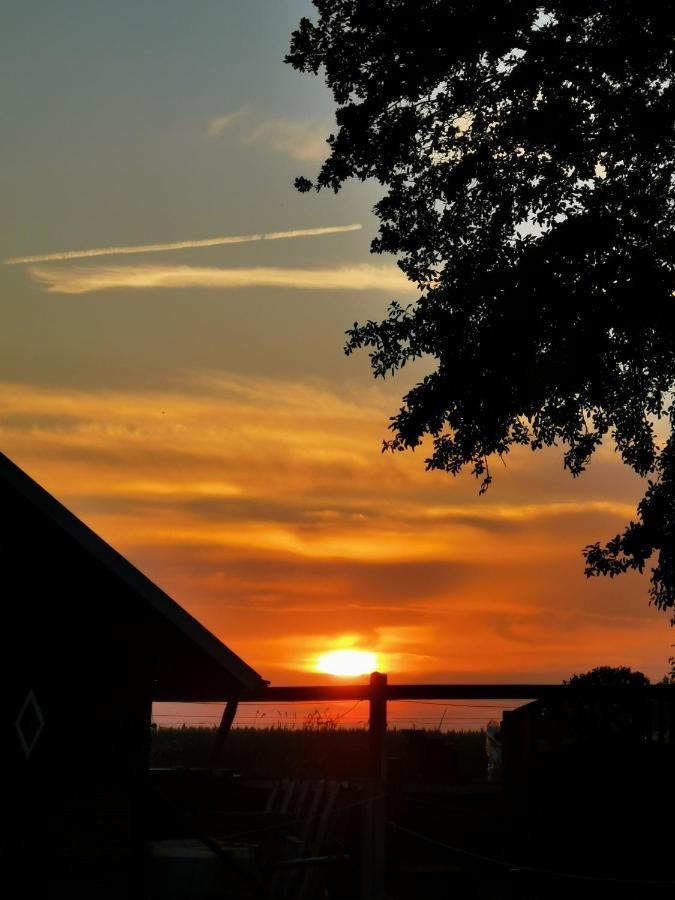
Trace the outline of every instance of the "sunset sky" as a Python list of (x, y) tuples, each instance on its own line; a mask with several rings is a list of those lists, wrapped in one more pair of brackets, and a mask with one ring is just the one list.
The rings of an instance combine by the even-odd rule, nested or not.
[[(665, 673), (673, 639), (667, 616), (648, 606), (646, 577), (586, 581), (580, 548), (615, 535), (629, 519), (644, 487), (605, 447), (587, 474), (574, 481), (563, 471), (560, 451), (513, 453), (482, 498), (475, 479), (424, 472), (424, 453), (383, 455), (379, 447), (402, 394), (424, 370), (424, 363), (391, 381), (374, 383), (366, 355), (344, 357), (344, 331), (356, 320), (382, 316), (389, 301), (415, 298), (393, 260), (368, 254), (377, 225), (371, 209), (380, 194), (375, 184), (353, 184), (339, 194), (299, 195), (292, 186), (295, 175), (316, 173), (331, 128), (333, 103), (321, 80), (299, 75), (282, 63), (290, 32), (310, 6), (305, 0), (118, 0), (114, 3), (26, 1), (5, 5), (0, 39), (0, 102), (4, 113), (0, 171), (2, 206), (0, 264), (2, 323), (0, 330), (0, 448), (276, 685), (329, 680), (312, 669), (319, 654), (342, 647), (375, 651), (393, 681), (554, 681), (597, 665), (631, 665), (658, 679)], [(198, 242), (221, 237), (243, 239), (210, 245), (81, 256), (75, 251)]]

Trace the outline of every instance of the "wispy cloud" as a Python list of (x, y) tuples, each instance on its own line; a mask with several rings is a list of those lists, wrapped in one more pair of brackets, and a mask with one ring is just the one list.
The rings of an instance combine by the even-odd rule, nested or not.
[(352, 232), (362, 229), (363, 225), (357, 223), (346, 225), (321, 227), (242, 235), (222, 236), (206, 239), (142, 245), (118, 246), (80, 250), (69, 250), (45, 254), (8, 258), (3, 262), (10, 265), (40, 262), (62, 261), (85, 258), (118, 255), (126, 255), (204, 248), (223, 245), (286, 239)]
[(206, 129), (207, 136), (212, 138), (220, 136), (234, 123), (238, 123), (237, 136), (243, 143), (261, 145), (300, 161), (317, 161), (325, 158), (328, 152), (326, 141), (332, 127), (330, 119), (292, 119), (281, 117), (254, 122), (250, 118), (247, 125), (241, 121), (251, 113), (247, 107), (234, 112), (214, 117), (209, 122)]
[(224, 115), (214, 117), (209, 121), (206, 132), (209, 137), (215, 137), (219, 135), (229, 127), (234, 122), (238, 120), (248, 112), (247, 107)]
[(323, 290), (346, 290), (350, 291), (377, 290), (395, 291), (412, 290), (412, 285), (396, 267), (382, 265), (362, 264), (330, 268), (312, 269), (261, 267), (257, 268), (217, 268), (182, 266), (101, 266), (79, 267), (31, 267), (28, 271), (31, 278), (45, 287), (49, 293), (80, 294), (111, 289), (167, 288), (210, 288), (227, 289), (257, 287)]
[(262, 122), (248, 132), (244, 138), (245, 143), (265, 144), (278, 152), (285, 153), (293, 159), (304, 161), (320, 161), (328, 155), (328, 148), (326, 142), (327, 137), (330, 132), (330, 124), (324, 120), (314, 120), (296, 121), (285, 118), (280, 118)]
[[(464, 564), (524, 560), (532, 565), (552, 559), (564, 544), (570, 544), (577, 562), (580, 533), (592, 519), (591, 530), (625, 520), (629, 498), (610, 499), (582, 496), (561, 503), (552, 495), (492, 505), (477, 497), (474, 480), (446, 482), (443, 476), (432, 477), (414, 456), (379, 454), (378, 447), (392, 399), (383, 385), (338, 390), (326, 384), (208, 373), (194, 377), (179, 388), (140, 393), (36, 388), (17, 384), (0, 384), (0, 438), (3, 448), (33, 462), (80, 498), (88, 497), (128, 530), (123, 540), (141, 544), (155, 535), (168, 545), (203, 545), (286, 552), (294, 558), (459, 562)], [(439, 509), (437, 505), (440, 485), (452, 486), (455, 502)], [(494, 533), (488, 524), (495, 517), (520, 526)], [(522, 476), (514, 492), (519, 495), (528, 477)], [(532, 466), (546, 464), (544, 456)]]

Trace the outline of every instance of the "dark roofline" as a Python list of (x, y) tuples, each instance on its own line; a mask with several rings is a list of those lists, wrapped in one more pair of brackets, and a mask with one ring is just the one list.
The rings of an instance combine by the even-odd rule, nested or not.
[(48, 516), (53, 522), (106, 567), (155, 610), (180, 630), (183, 634), (230, 674), (247, 690), (259, 688), (268, 683), (254, 670), (225, 645), (175, 601), (93, 531), (0, 451), (0, 478), (16, 490), (33, 506)]

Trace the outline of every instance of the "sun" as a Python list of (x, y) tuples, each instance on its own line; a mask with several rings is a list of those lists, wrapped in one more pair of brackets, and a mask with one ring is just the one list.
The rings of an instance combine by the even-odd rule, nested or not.
[(378, 659), (376, 654), (372, 652), (349, 649), (329, 651), (319, 656), (316, 662), (316, 670), (323, 673), (341, 676), (356, 676), (370, 673), (378, 669)]

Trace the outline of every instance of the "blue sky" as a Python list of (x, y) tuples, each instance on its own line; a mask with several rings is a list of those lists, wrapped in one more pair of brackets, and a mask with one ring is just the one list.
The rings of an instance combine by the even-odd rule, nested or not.
[[(302, 77), (282, 62), (291, 29), (309, 8), (307, 3), (150, 2), (105, 4), (28, 2), (5, 9), (0, 44), (0, 100), (4, 113), (0, 184), (6, 215), (0, 237), (3, 257), (99, 246), (141, 244), (359, 222), (365, 229), (353, 234), (149, 257), (142, 262), (204, 266), (275, 266), (318, 267), (368, 261), (368, 243), (374, 232), (373, 188), (352, 187), (339, 196), (300, 196), (291, 185), (295, 175), (315, 171), (332, 118), (331, 100), (321, 80)], [(378, 315), (387, 300), (379, 293), (355, 296), (285, 299), (284, 310), (264, 292), (248, 291), (247, 303), (260, 304), (254, 319), (243, 315), (237, 298), (215, 296), (208, 290), (186, 302), (185, 296), (112, 296), (54, 301), (27, 280), (25, 270), (0, 270), (6, 311), (0, 363), (9, 377), (86, 382), (146, 380), (196, 366), (239, 365), (271, 375), (280, 368), (294, 369), (300, 342), (309, 352), (305, 363), (314, 374), (326, 375), (336, 365), (343, 377), (361, 367), (342, 365), (342, 332), (361, 311)], [(313, 354), (305, 335), (312, 334)]]

